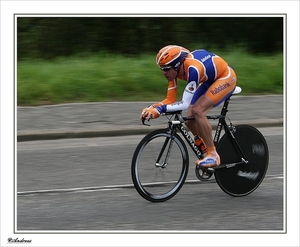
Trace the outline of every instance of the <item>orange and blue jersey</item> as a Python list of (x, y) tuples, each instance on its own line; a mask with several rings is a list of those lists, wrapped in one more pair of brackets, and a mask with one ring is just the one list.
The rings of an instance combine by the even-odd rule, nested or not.
[(229, 67), (227, 62), (216, 54), (203, 50), (196, 50), (188, 54), (183, 64), (184, 68), (184, 75), (178, 78), (182, 80), (187, 81), (187, 85), (184, 91), (182, 101), (176, 103), (177, 85), (177, 77), (174, 81), (169, 81), (168, 86), (167, 96), (161, 103), (163, 104), (162, 111), (174, 111), (187, 109), (190, 104), (193, 104), (204, 94), (212, 100), (215, 106), (218, 105), (231, 95), (235, 88), (236, 84), (236, 75), (232, 68)]
[(205, 50), (197, 50), (190, 53), (186, 58), (184, 65), (184, 69), (186, 72), (182, 79), (188, 82), (193, 81), (197, 83), (213, 83), (217, 79), (221, 77), (227, 69), (228, 65), (226, 61), (225, 61), (220, 57), (212, 53)]

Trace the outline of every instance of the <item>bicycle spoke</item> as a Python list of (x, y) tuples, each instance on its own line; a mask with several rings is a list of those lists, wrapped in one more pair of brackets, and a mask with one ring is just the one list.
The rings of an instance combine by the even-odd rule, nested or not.
[[(146, 136), (139, 144), (135, 152), (132, 163), (132, 176), (134, 184), (138, 192), (147, 200), (155, 202), (168, 200), (179, 191), (185, 180), (188, 169), (188, 159), (186, 147), (185, 145), (178, 135), (171, 137), (169, 133), (165, 130), (159, 130)], [(150, 161), (154, 159), (155, 161)]]

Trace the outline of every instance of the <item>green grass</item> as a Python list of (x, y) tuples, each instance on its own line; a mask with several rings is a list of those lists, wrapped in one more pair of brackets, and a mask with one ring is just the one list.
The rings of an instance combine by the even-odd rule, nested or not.
[[(17, 99), (18, 105), (35, 105), (80, 102), (129, 101), (161, 101), (165, 96), (166, 92), (167, 82), (155, 64), (155, 54), (147, 54), (143, 55), (138, 58), (132, 57), (119, 56), (104, 53), (95, 55), (83, 56), (84, 55), (67, 58), (59, 58), (53, 61), (37, 60), (33, 60), (19, 61), (17, 65)], [(254, 94), (279, 94), (283, 93), (283, 55), (279, 54), (271, 56), (257, 56), (251, 55), (239, 50), (231, 52), (215, 52), (224, 58), (236, 71), (238, 78), (238, 83), (243, 89), (243, 95)], [(178, 99), (181, 98), (182, 91), (185, 85), (185, 81), (179, 81), (179, 90)]]

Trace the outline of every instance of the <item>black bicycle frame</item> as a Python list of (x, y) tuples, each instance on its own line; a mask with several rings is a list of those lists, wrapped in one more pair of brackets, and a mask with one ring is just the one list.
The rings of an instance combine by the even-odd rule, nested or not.
[[(241, 161), (229, 164), (223, 164), (213, 169), (228, 168), (238, 165), (243, 164), (248, 162), (237, 141), (234, 136), (232, 129), (233, 127), (227, 124), (225, 119), (228, 111), (228, 107), (230, 99), (230, 97), (224, 101), (222, 110), (220, 115), (213, 115), (207, 116), (208, 119), (212, 119), (216, 120), (219, 119), (216, 130), (214, 138), (214, 143), (216, 147), (221, 135), (222, 127), (224, 127), (224, 131), (229, 135), (233, 145), (239, 154)], [(202, 151), (195, 145), (194, 140), (183, 125), (182, 122), (189, 120), (194, 120), (194, 117), (182, 117), (181, 112), (175, 114), (174, 121), (169, 121), (170, 128), (172, 131), (172, 136), (176, 129), (178, 129), (190, 147), (198, 158), (201, 159), (204, 157)], [(166, 148), (167, 141), (164, 146)]]

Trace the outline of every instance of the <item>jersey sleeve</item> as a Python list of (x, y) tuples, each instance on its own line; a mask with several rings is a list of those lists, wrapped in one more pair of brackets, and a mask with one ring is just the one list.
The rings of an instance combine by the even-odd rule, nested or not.
[(177, 89), (177, 80), (172, 80), (174, 81), (169, 81), (168, 86), (167, 93), (166, 97), (161, 103), (165, 105), (172, 104), (176, 101)]
[(173, 103), (168, 105), (166, 105), (166, 111), (169, 112), (186, 110), (189, 106), (190, 104), (197, 87), (197, 83), (194, 81), (190, 81), (192, 82), (187, 83), (183, 93), (182, 100), (178, 102)]
[(175, 79), (174, 81), (170, 81), (168, 87), (167, 96), (162, 102), (158, 103), (162, 105), (158, 106), (157, 104), (160, 113), (165, 112), (170, 112), (186, 110), (189, 106), (190, 104), (197, 87), (198, 83), (194, 81), (189, 82), (186, 86), (183, 93), (181, 101), (176, 102), (177, 82)]

